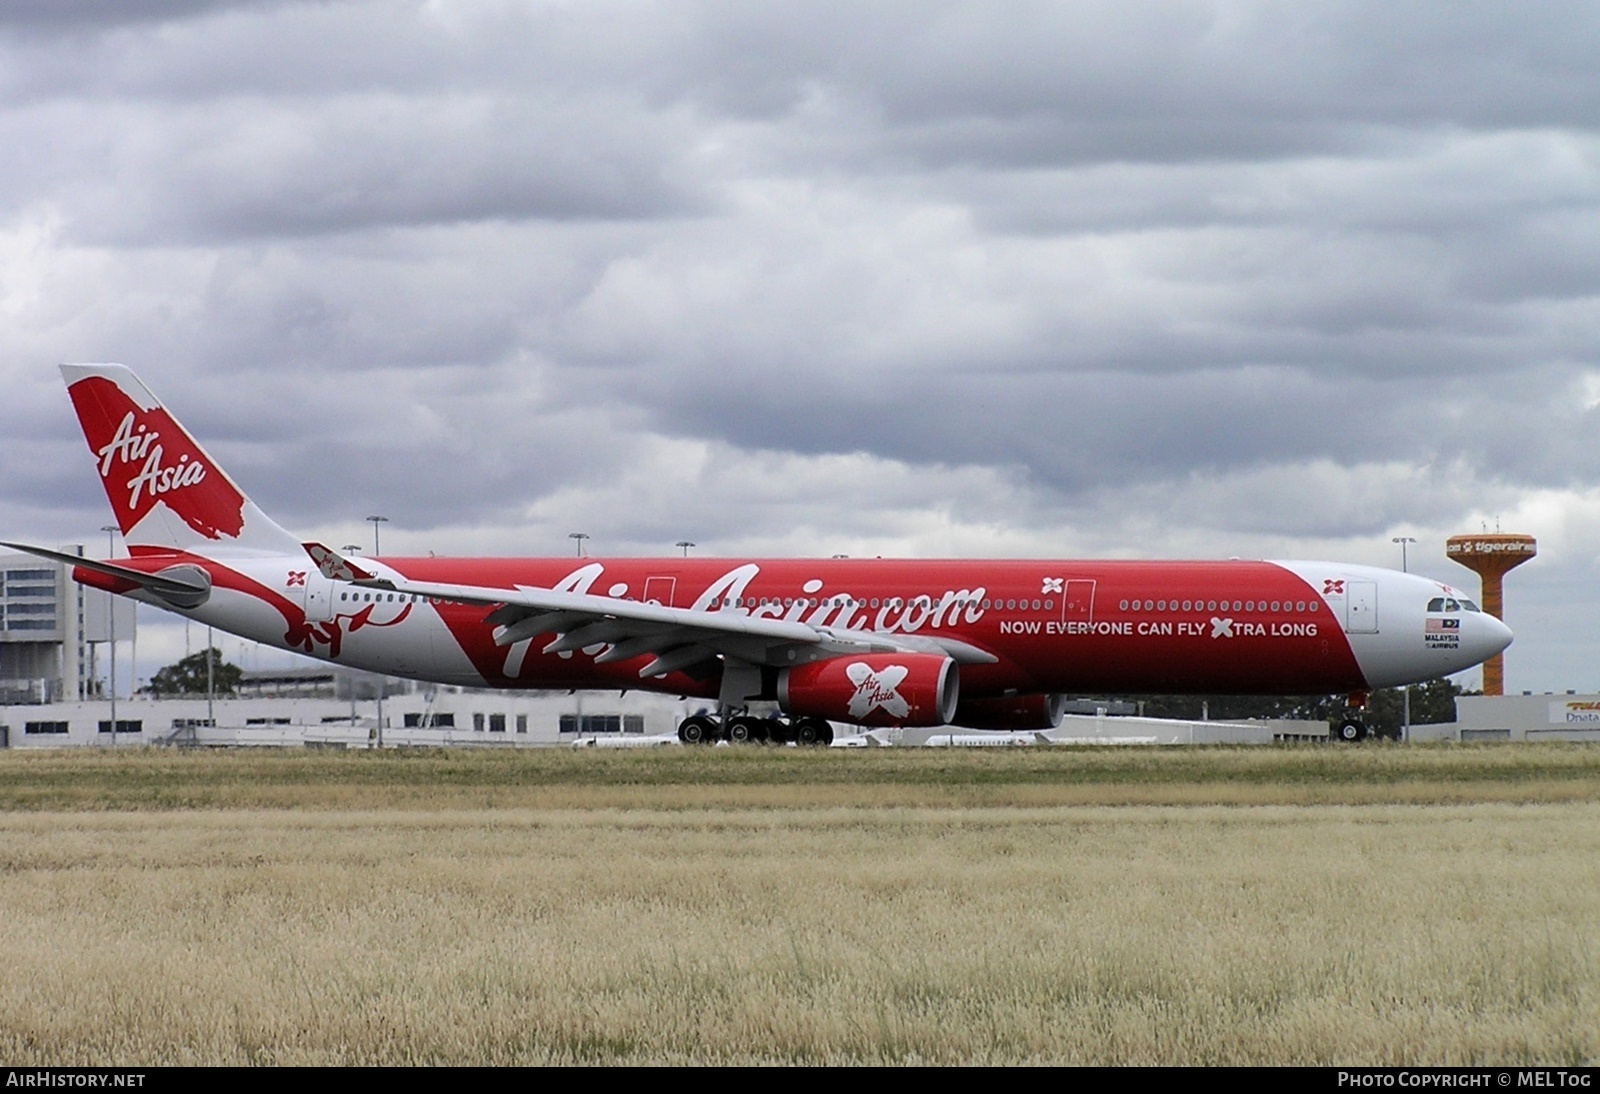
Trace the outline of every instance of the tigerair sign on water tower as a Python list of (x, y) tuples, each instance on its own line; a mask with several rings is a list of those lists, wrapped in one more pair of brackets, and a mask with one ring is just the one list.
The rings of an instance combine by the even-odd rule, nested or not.
[[(1446, 544), (1447, 557), (1472, 570), (1479, 575), (1481, 582), (1481, 602), (1483, 609), (1503, 621), (1503, 576), (1507, 571), (1537, 556), (1536, 539), (1530, 535), (1497, 533), (1466, 534), (1450, 537)], [(1503, 654), (1497, 654), (1483, 665), (1483, 694), (1488, 695), (1503, 695)]]

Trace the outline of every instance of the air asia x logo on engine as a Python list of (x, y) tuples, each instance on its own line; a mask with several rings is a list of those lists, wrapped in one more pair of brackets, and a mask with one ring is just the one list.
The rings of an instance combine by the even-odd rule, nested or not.
[(161, 406), (141, 408), (111, 380), (92, 376), (73, 385), (70, 393), (123, 531), (131, 531), (160, 501), (199, 534), (213, 540), (242, 534), (244, 499), (222, 475), (212, 473), (198, 448)]
[(846, 667), (846, 675), (857, 686), (848, 706), (850, 716), (858, 721), (880, 707), (892, 718), (906, 718), (910, 712), (909, 704), (897, 689), (909, 673), (908, 667), (897, 665), (886, 666), (881, 672), (876, 672), (865, 662), (855, 662)]

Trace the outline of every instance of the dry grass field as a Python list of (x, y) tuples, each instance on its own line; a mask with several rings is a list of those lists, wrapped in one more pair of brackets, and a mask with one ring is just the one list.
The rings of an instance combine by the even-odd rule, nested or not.
[(803, 753), (792, 749), (483, 753), (0, 753), (0, 1059), (10, 1064), (352, 1063), (1594, 1063), (1600, 1059), (1600, 751), (1573, 745), (1462, 748), (1046, 749)]

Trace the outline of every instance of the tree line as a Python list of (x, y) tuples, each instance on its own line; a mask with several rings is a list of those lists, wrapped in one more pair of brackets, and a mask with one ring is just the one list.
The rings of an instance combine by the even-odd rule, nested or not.
[[(1193, 696), (1133, 695), (1113, 697), (1137, 704), (1145, 716), (1199, 721), (1203, 716), (1215, 721), (1250, 719), (1289, 719), (1328, 722), (1343, 718), (1348, 710), (1345, 694), (1312, 696)], [(1466, 693), (1447, 678), (1438, 678), (1410, 687), (1410, 720), (1412, 724), (1450, 723), (1456, 720), (1456, 697)], [(1360, 717), (1370, 730), (1390, 734), (1403, 724), (1404, 689), (1393, 688), (1374, 691)]]

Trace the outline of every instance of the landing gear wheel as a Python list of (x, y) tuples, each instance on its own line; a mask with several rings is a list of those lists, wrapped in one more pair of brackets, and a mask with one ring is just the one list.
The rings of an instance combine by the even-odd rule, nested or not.
[(812, 717), (803, 717), (793, 722), (793, 735), (796, 743), (802, 746), (824, 746), (832, 743), (833, 735), (831, 726), (826, 720)]
[(703, 715), (696, 715), (687, 718), (679, 725), (678, 734), (680, 741), (685, 744), (706, 744), (715, 741), (719, 736), (718, 726), (714, 719)]
[(1365, 740), (1368, 735), (1368, 730), (1364, 724), (1354, 719), (1345, 719), (1339, 723), (1335, 730), (1335, 736), (1340, 742), (1353, 743)]
[(761, 720), (745, 715), (740, 715), (729, 719), (726, 723), (726, 735), (728, 740), (733, 743), (752, 743), (764, 738), (764, 727)]

